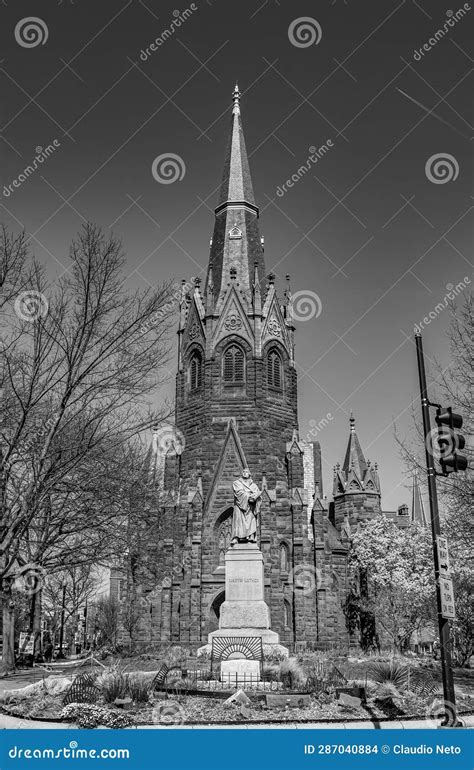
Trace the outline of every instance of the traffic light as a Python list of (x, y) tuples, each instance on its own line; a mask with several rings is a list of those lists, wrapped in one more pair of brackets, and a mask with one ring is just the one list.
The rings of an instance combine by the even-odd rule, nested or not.
[(451, 407), (444, 408), (438, 407), (435, 419), (438, 426), (438, 436), (439, 460), (444, 476), (454, 472), (465, 471), (468, 465), (467, 457), (459, 452), (465, 445), (465, 438), (462, 434), (458, 432), (463, 423), (463, 419), (461, 415), (452, 412)]

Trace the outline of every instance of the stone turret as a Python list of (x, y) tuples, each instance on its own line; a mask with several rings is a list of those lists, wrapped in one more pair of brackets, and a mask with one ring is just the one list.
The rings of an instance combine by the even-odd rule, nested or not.
[(381, 510), (381, 494), (380, 483), (377, 470), (377, 463), (373, 466), (365, 458), (355, 428), (355, 418), (351, 412), (349, 439), (342, 468), (337, 464), (334, 470), (333, 490), (334, 506), (334, 522), (337, 529), (341, 530), (347, 516), (350, 527), (355, 527), (358, 523), (368, 518)]

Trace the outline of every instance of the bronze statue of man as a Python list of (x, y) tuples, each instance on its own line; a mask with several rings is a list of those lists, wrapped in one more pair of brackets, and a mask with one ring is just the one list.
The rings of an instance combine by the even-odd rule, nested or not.
[(234, 505), (233, 512), (231, 539), (231, 546), (237, 543), (242, 542), (256, 543), (257, 521), (257, 517), (259, 513), (261, 504), (261, 492), (256, 483), (252, 480), (250, 472), (248, 468), (244, 468), (240, 477), (233, 482)]

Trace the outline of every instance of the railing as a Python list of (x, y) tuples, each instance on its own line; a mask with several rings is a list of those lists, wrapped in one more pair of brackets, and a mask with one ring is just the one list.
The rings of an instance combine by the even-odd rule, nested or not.
[[(246, 673), (226, 674), (221, 675), (219, 679), (209, 679), (209, 671), (182, 669), (183, 678), (172, 680), (168, 678), (158, 687), (169, 693), (185, 693), (197, 691), (204, 694), (241, 689), (252, 690), (260, 692), (273, 692), (290, 691), (282, 682), (261, 678), (255, 674)], [(305, 686), (291, 691), (306, 692)]]

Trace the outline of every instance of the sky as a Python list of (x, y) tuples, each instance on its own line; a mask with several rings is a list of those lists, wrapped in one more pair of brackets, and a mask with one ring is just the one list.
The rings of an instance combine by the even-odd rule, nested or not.
[[(296, 323), (300, 438), (317, 438), (322, 444), (325, 491), (331, 493), (333, 464), (343, 461), (353, 409), (358, 435), (367, 458), (379, 464), (384, 509), (393, 510), (410, 499), (409, 483), (394, 434), (412, 436), (413, 411), (419, 418), (419, 397), (413, 327), (429, 317), (422, 330), (430, 380), (436, 376), (435, 359), (445, 366), (449, 362), (448, 310), (435, 310), (453, 286), (468, 285), (472, 237), (471, 82), (473, 4), (447, 6), (435, 0), (324, 0), (313, 2), (201, 0), (180, 5), (150, 0), (4, 0), (0, 2), (1, 77), (0, 152), (2, 221), (15, 230), (26, 228), (34, 254), (46, 265), (52, 280), (69, 268), (68, 246), (85, 220), (92, 220), (122, 239), (131, 289), (205, 274), (230, 121), (232, 89), (239, 81), (242, 118), (265, 247), (266, 268), (276, 274), (280, 294), (290, 273), (292, 292), (309, 301), (309, 317)], [(152, 173), (155, 158), (177, 155), (178, 178), (166, 184)], [(23, 169), (48, 145), (47, 157), (25, 181), (18, 180)], [(313, 147), (329, 147), (304, 175), (297, 174)], [(156, 395), (157, 401), (174, 392), (172, 367), (168, 385)], [(317, 435), (308, 431), (325, 421)]]

